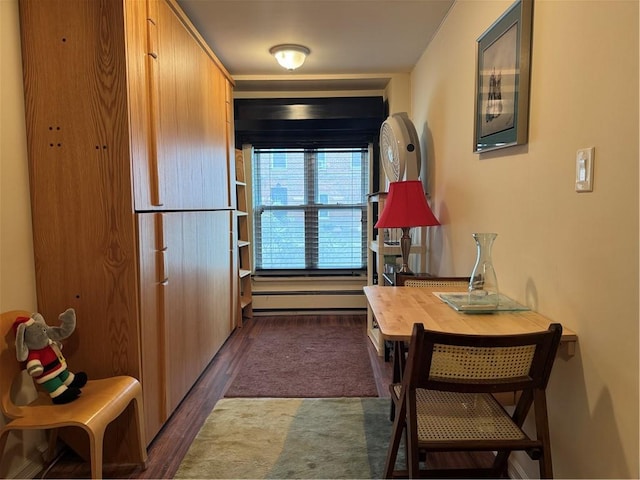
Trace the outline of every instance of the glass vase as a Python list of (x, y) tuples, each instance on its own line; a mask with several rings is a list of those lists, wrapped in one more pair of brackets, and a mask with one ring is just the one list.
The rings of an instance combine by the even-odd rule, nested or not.
[(473, 305), (481, 305), (489, 307), (497, 307), (499, 302), (499, 295), (497, 277), (492, 261), (492, 245), (497, 236), (497, 233), (473, 233), (472, 235), (476, 243), (477, 251), (477, 258), (471, 274), (468, 290), (469, 294), (469, 303)]

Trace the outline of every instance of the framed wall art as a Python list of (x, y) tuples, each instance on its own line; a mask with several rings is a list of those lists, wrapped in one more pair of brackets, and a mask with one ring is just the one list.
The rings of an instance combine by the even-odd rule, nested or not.
[(475, 91), (474, 152), (479, 153), (527, 143), (528, 137), (528, 121), (532, 23), (533, 15), (533, 0), (518, 0), (478, 38), (476, 48), (476, 87)]

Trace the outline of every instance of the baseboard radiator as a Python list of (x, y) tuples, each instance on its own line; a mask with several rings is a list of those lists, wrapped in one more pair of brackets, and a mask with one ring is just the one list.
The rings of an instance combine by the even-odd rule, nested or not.
[(366, 283), (366, 278), (356, 277), (276, 277), (254, 277), (252, 291), (252, 303), (254, 315), (290, 314), (342, 312), (365, 313), (367, 305), (362, 288)]

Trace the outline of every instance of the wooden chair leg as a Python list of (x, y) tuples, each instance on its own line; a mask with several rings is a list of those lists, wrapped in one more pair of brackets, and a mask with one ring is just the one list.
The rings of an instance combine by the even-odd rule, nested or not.
[(502, 451), (498, 451), (496, 455), (492, 465), (492, 469), (498, 473), (502, 477), (506, 477), (508, 466), (508, 459), (511, 453), (511, 450)]
[(392, 478), (397, 458), (397, 455), (401, 440), (406, 427), (404, 419), (406, 408), (403, 402), (402, 403), (393, 424), (393, 426), (390, 443), (388, 447), (387, 456), (385, 465), (384, 478)]
[[(405, 342), (401, 341), (396, 341), (393, 345), (393, 364), (392, 383), (397, 384), (402, 382), (402, 373), (404, 370), (406, 363), (406, 350)], [(395, 414), (395, 403), (392, 401), (390, 408), (390, 421), (394, 422)]]
[(147, 453), (143, 418), (143, 401), (141, 395), (137, 395), (133, 400), (134, 406), (134, 413), (136, 425), (137, 438), (138, 452), (140, 464), (144, 471), (147, 467)]
[(551, 459), (551, 455), (548, 448), (543, 448), (542, 456), (539, 460), (540, 478), (543, 479), (552, 479), (553, 475)]
[(406, 448), (408, 463), (409, 478), (419, 478), (420, 476), (418, 437), (417, 428), (417, 417), (415, 396), (409, 399), (407, 410), (407, 416), (406, 429), (407, 433), (406, 438)]
[(388, 478), (393, 478), (397, 456), (400, 444), (400, 440), (402, 437), (402, 432), (404, 428), (400, 426), (400, 430), (397, 434), (394, 425), (394, 429), (392, 435), (392, 439), (387, 452), (387, 456), (385, 464), (385, 470), (383, 478), (390, 479)]
[(93, 479), (102, 479), (103, 461), (103, 451), (104, 429), (94, 430), (90, 429), (86, 429), (89, 437), (90, 449), (91, 477)]
[(540, 476), (542, 478), (553, 478), (553, 472), (550, 445), (550, 437), (548, 423), (546, 399), (544, 391), (536, 391), (534, 394), (534, 408), (536, 424), (536, 432), (538, 440), (542, 445), (542, 454), (539, 460)]

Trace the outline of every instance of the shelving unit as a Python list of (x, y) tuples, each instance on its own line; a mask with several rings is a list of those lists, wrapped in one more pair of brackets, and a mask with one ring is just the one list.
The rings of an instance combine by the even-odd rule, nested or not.
[(235, 153), (236, 165), (236, 188), (237, 202), (236, 217), (238, 260), (238, 313), (237, 323), (241, 327), (244, 318), (253, 318), (252, 299), (251, 256), (249, 226), (249, 211), (246, 178), (248, 178), (242, 150), (236, 149)]
[[(368, 195), (367, 214), (367, 226), (368, 246), (367, 259), (368, 285), (385, 285), (383, 278), (385, 263), (385, 256), (401, 256), (400, 245), (391, 245), (385, 242), (384, 234), (373, 227), (383, 209), (387, 196), (387, 192), (376, 192)], [(412, 233), (412, 242), (410, 253), (419, 255), (419, 262), (418, 271), (422, 272), (426, 271), (426, 228), (413, 228)], [(378, 328), (370, 308), (367, 308), (367, 333), (380, 357), (384, 354), (384, 342), (379, 333)]]

